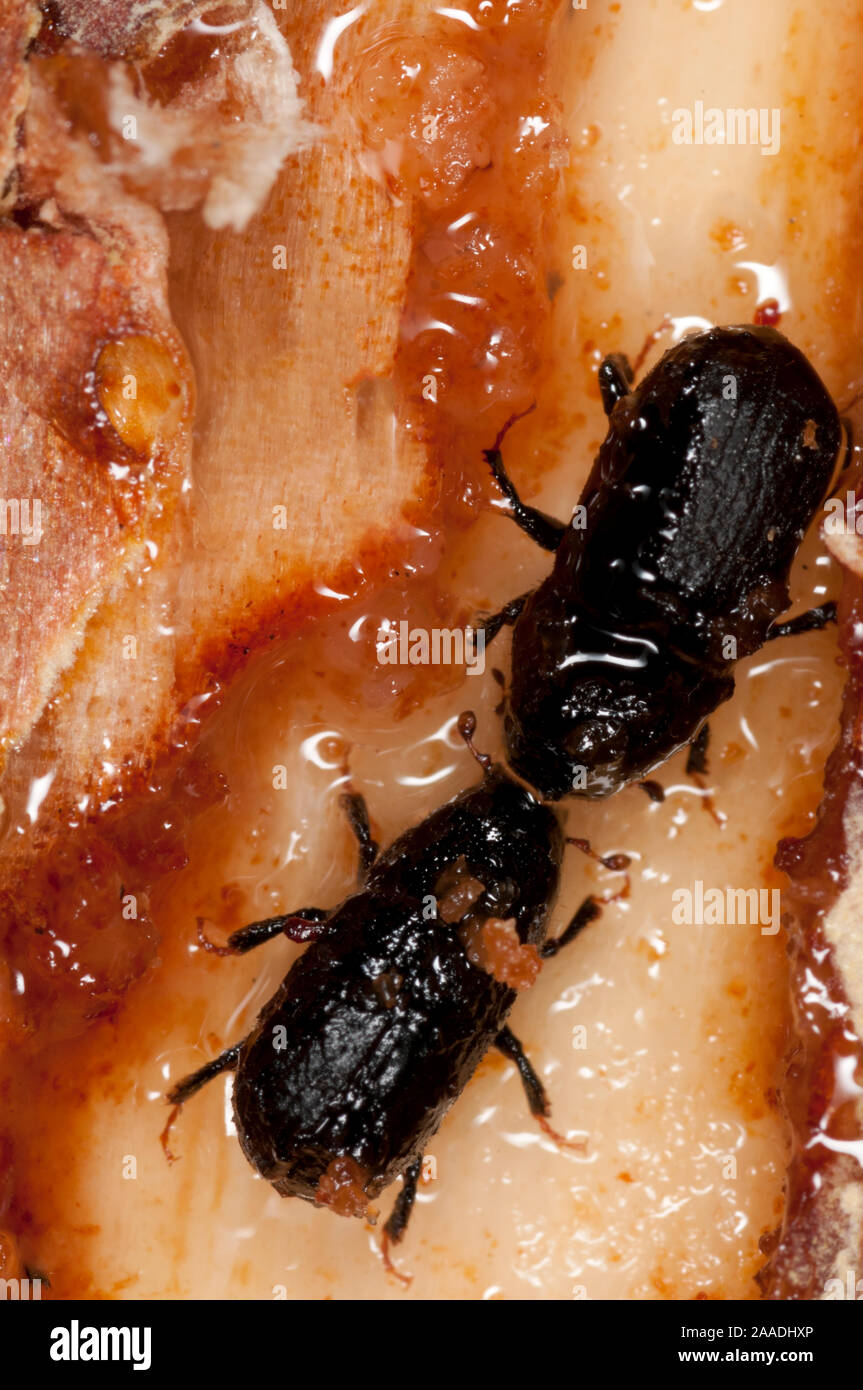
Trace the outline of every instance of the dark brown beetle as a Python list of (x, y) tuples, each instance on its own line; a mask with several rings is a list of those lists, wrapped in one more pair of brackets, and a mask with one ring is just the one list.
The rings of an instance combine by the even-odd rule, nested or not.
[[(495, 1046), (517, 1065), (532, 1113), (543, 1122), (550, 1108), (543, 1087), (506, 1020), (518, 993), (469, 957), (467, 930), (480, 930), (490, 919), (514, 921), (518, 942), (542, 959), (553, 955), (599, 914), (599, 905), (589, 897), (560, 937), (546, 941), (546, 919), (556, 895), (563, 841), (557, 817), (499, 767), (477, 754), (485, 770), (482, 781), (444, 805), (378, 855), (363, 801), (352, 792), (344, 800), (361, 849), (362, 888), (331, 912), (311, 907), (252, 924), (231, 935), (224, 954), (243, 953), (283, 933), (296, 942), (310, 942), (247, 1037), (177, 1084), (167, 1096), (176, 1109), (219, 1073), (235, 1071), (234, 1112), (239, 1141), (252, 1166), (282, 1194), (332, 1206), (345, 1214), (366, 1215), (369, 1202), (400, 1174), (405, 1182), (385, 1229), (385, 1240), (400, 1240), (415, 1199), (424, 1148), (488, 1049)], [(474, 716), (462, 716), (462, 732), (469, 742)], [(437, 907), (448, 894), (450, 911)]]
[(821, 626), (836, 614), (829, 603), (782, 625), (774, 621), (789, 606), (788, 577), (798, 546), (829, 487), (842, 437), (838, 413), (826, 389), (802, 353), (772, 327), (721, 327), (688, 337), (668, 351), (637, 387), (625, 357), (607, 357), (598, 378), (610, 425), (571, 523), (565, 526), (521, 502), (504, 469), (499, 443), (486, 454), (516, 522), (540, 544), (556, 552), (552, 572), (536, 591), (515, 600), (486, 624), (488, 642), (504, 623), (514, 624), (511, 682), (505, 705), (506, 752), (513, 768), (548, 799), (575, 793), (600, 798), (644, 777), (697, 735), (708, 715), (734, 692), (734, 664), (772, 638)]

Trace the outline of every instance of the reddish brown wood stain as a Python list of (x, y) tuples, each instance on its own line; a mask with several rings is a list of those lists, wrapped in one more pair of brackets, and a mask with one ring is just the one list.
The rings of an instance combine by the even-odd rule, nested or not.
[(836, 1214), (832, 1208), (836, 1189), (844, 1183), (861, 1181), (856, 1159), (819, 1143), (821, 1136), (863, 1144), (858, 1106), (836, 1095), (839, 1062), (847, 1058), (858, 1077), (863, 1066), (863, 1046), (847, 1016), (848, 1003), (824, 930), (824, 919), (848, 881), (849, 856), (843, 820), (849, 792), (863, 772), (863, 651), (858, 638), (863, 618), (863, 590), (857, 577), (846, 573), (839, 613), (843, 661), (848, 671), (840, 739), (828, 763), (818, 821), (808, 837), (781, 841), (775, 861), (789, 876), (793, 885), (792, 985), (795, 1019), (782, 1091), (795, 1136), (785, 1220), (760, 1281), (769, 1298), (820, 1298), (839, 1244), (839, 1228), (832, 1234)]

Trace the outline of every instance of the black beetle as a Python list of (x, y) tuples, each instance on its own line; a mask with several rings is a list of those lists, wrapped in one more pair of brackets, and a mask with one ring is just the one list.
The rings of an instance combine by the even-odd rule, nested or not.
[[(588, 897), (560, 937), (546, 941), (546, 920), (557, 891), (563, 839), (555, 813), (485, 756), (476, 754), (484, 770), (483, 781), (452, 799), (378, 855), (362, 799), (350, 792), (343, 799), (360, 846), (362, 888), (331, 912), (310, 908), (254, 923), (233, 934), (224, 949), (202, 942), (223, 954), (243, 953), (283, 932), (293, 941), (310, 942), (247, 1037), (180, 1082), (167, 1095), (174, 1107), (163, 1142), (179, 1107), (204, 1084), (222, 1072), (235, 1070), (234, 1113), (239, 1141), (252, 1166), (282, 1194), (332, 1206), (343, 1214), (368, 1215), (368, 1202), (400, 1174), (405, 1181), (385, 1228), (384, 1243), (400, 1240), (414, 1202), (424, 1147), (492, 1045), (516, 1064), (533, 1114), (543, 1122), (550, 1110), (543, 1086), (506, 1021), (518, 992), (471, 957), (471, 942), (489, 921), (515, 923), (512, 944), (538, 959), (552, 956), (600, 913), (598, 902)], [(474, 716), (464, 715), (460, 729), (470, 744)]]
[(698, 332), (670, 349), (637, 387), (625, 356), (606, 357), (598, 379), (609, 427), (571, 523), (565, 526), (521, 502), (503, 467), (499, 441), (485, 454), (515, 520), (537, 542), (556, 553), (552, 572), (536, 591), (515, 600), (485, 624), (488, 642), (504, 623), (514, 624), (511, 681), (505, 704), (506, 749), (512, 768), (550, 800), (573, 793), (601, 798), (644, 776), (693, 739), (710, 713), (734, 691), (733, 665), (771, 638), (821, 626), (835, 616), (835, 604), (826, 604), (782, 625), (773, 621), (789, 605), (788, 578), (796, 550), (831, 482), (842, 436), (838, 412), (819, 377), (800, 351), (772, 327), (736, 326)]

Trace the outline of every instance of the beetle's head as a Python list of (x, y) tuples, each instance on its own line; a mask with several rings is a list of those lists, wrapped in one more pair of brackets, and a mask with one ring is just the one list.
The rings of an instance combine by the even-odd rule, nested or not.
[(547, 800), (559, 800), (570, 795), (603, 798), (619, 788), (628, 745), (626, 725), (616, 718), (587, 716), (562, 735), (558, 743), (549, 739), (547, 730), (539, 731), (522, 723), (509, 713), (506, 719), (507, 748), (510, 762), (514, 770)]

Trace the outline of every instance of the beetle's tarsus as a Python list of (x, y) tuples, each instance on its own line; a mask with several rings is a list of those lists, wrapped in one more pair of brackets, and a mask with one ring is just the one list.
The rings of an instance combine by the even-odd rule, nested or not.
[(541, 1128), (558, 1146), (584, 1153), (585, 1144), (581, 1141), (571, 1141), (554, 1129), (550, 1122), (551, 1105), (543, 1084), (528, 1058), (520, 1041), (509, 1027), (505, 1026), (497, 1035), (495, 1046), (506, 1058), (514, 1063), (520, 1077), (531, 1114)]
[(651, 350), (667, 330), (672, 327), (672, 320), (670, 315), (666, 313), (656, 328), (648, 332), (632, 366), (633, 376), (637, 375), (643, 366)]
[(766, 641), (770, 641), (780, 637), (791, 636), (811, 631), (821, 630), (830, 623), (836, 621), (837, 605), (835, 601), (830, 601), (813, 608), (785, 622), (773, 624), (767, 634)]
[(690, 744), (685, 770), (686, 774), (703, 794), (701, 804), (704, 811), (709, 814), (719, 828), (723, 829), (728, 817), (718, 810), (705, 780), (709, 774), (707, 754), (710, 740), (710, 730), (709, 723), (705, 722), (697, 735)]
[(493, 446), (484, 452), (484, 456), (491, 469), (495, 481), (509, 504), (509, 514), (518, 526), (535, 542), (548, 551), (556, 551), (566, 531), (566, 526), (538, 509), (523, 503), (506, 470), (501, 451), (503, 439), (513, 425), (535, 409), (535, 403), (529, 409), (511, 417), (501, 429)]
[(173, 1154), (168, 1146), (171, 1129), (183, 1105), (205, 1085), (217, 1076), (227, 1071), (236, 1069), (243, 1041), (230, 1047), (206, 1064), (177, 1083), (166, 1095), (166, 1099), (172, 1107), (165, 1125), (160, 1135), (160, 1141), (166, 1158), (169, 1163), (176, 1161), (177, 1155)]
[(550, 1123), (546, 1116), (537, 1116), (537, 1122), (542, 1130), (558, 1147), (582, 1154), (586, 1152), (587, 1146), (585, 1140), (571, 1140), (560, 1134)]
[(406, 1286), (412, 1282), (412, 1276), (400, 1270), (393, 1262), (390, 1255), (390, 1246), (400, 1243), (404, 1235), (415, 1204), (418, 1185), (422, 1169), (422, 1157), (418, 1157), (406, 1170), (403, 1176), (403, 1186), (395, 1202), (391, 1213), (383, 1229), (380, 1248), (383, 1262), (387, 1272), (392, 1274)]
[(180, 1112), (181, 1108), (181, 1104), (176, 1104), (171, 1109), (164, 1127), (159, 1136), (164, 1155), (169, 1165), (177, 1161), (178, 1155), (174, 1154), (168, 1146), (171, 1130)]
[(380, 1247), (380, 1253), (385, 1270), (401, 1282), (406, 1288), (414, 1281), (412, 1275), (399, 1269), (392, 1259), (390, 1251), (391, 1240), (385, 1228), (382, 1235)]
[(220, 946), (209, 938), (204, 930), (204, 918), (200, 916), (196, 920), (196, 933), (199, 946), (209, 953), (222, 957), (236, 955), (235, 949), (228, 945)]

